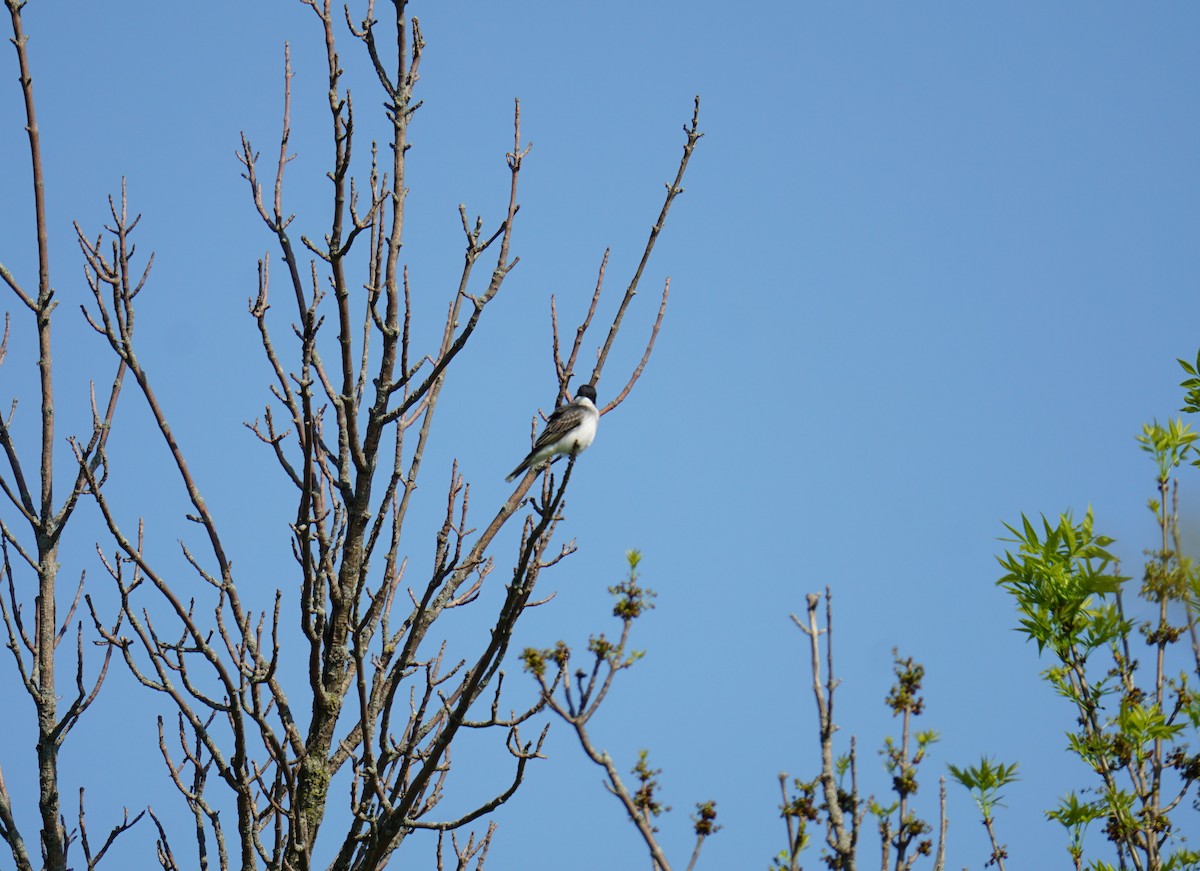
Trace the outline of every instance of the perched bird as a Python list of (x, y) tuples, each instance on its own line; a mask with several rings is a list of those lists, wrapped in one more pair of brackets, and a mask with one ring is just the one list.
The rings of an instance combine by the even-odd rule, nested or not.
[(597, 430), (599, 412), (595, 405), (596, 391), (591, 384), (582, 384), (578, 389), (572, 402), (561, 406), (553, 412), (532, 450), (505, 480), (510, 482), (530, 468), (537, 468), (557, 454), (579, 454), (593, 442)]

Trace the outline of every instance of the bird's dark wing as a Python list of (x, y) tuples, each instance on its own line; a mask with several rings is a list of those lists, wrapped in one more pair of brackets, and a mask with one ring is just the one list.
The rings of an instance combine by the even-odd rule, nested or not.
[(561, 406), (553, 412), (547, 423), (546, 427), (537, 440), (532, 453), (536, 453), (539, 450), (558, 441), (580, 425), (587, 411), (582, 406), (572, 403)]

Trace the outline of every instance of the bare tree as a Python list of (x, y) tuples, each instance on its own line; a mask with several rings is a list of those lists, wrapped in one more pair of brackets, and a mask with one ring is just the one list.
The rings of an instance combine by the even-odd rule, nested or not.
[[(405, 0), (393, 0), (379, 19), (371, 0), (357, 22), (326, 0), (299, 0), (310, 9), (326, 52), (332, 218), (319, 235), (292, 235), (295, 216), (284, 206), (293, 100), (290, 55), (285, 51), (282, 130), (272, 179), (264, 184), (259, 154), (244, 134), (239, 154), (253, 203), (282, 259), (290, 317), (282, 340), (273, 304), (270, 256), (261, 259), (257, 292), (249, 304), (269, 370), (271, 396), (260, 419), (247, 424), (293, 490), (295, 508), (279, 522), (290, 531), (295, 578), (264, 612), (247, 601), (217, 518), (169, 421), (135, 337), (136, 299), (147, 285), (151, 261), (136, 266), (135, 227), (123, 188), (102, 235), (75, 228), (91, 292), (84, 316), (114, 355), (117, 372), (107, 404), (96, 405), (91, 435), (71, 442), (78, 473), (73, 489), (56, 509), (51, 488), (54, 436), (49, 344), (53, 296), (49, 281), (39, 144), (19, 1), (7, 0), (25, 90), (40, 261), (36, 294), (0, 266), (0, 275), (34, 316), (42, 354), (41, 494), (33, 495), (6, 419), (0, 433), (10, 473), (0, 485), (29, 531), (30, 545), (4, 525), (5, 623), (21, 676), (37, 706), (45, 868), (65, 868), (68, 841), (59, 806), (56, 748), (97, 693), (114, 650), (140, 684), (168, 698), (174, 717), (159, 721), (159, 751), (193, 818), (186, 851), (167, 818), (152, 813), (160, 867), (311, 869), (319, 839), (330, 869), (380, 869), (413, 831), (437, 831), (437, 863), (483, 867), (495, 828), (457, 836), (515, 794), (550, 727), (531, 721), (545, 706), (545, 697), (514, 711), (504, 699), (502, 666), (515, 626), (534, 598), (539, 575), (575, 550), (573, 541), (555, 545), (576, 456), (566, 457), (553, 472), (530, 471), (478, 528), (470, 509), (470, 488), (456, 462), (449, 471), (443, 512), (426, 530), (434, 556), (428, 577), (406, 579), (407, 558), (427, 518), (408, 517), (443, 387), (452, 374), (470, 378), (459, 357), (519, 259), (513, 252), (521, 169), (530, 152), (522, 137), (519, 102), (514, 107), (509, 194), (493, 226), (461, 209), (463, 260), (436, 347), (424, 349), (413, 338), (412, 287), (403, 261), (409, 127), (420, 104), (415, 95), (426, 42)], [(150, 553), (143, 525), (110, 501), (105, 441), (124, 377), (131, 378), (165, 442), (203, 544), (181, 544), (194, 576), (181, 578)], [(59, 535), (83, 495), (93, 498), (113, 539), (101, 560), (119, 595), (120, 615), (107, 621), (85, 597), (105, 651), (97, 680), (84, 682), (82, 631), (77, 631), (77, 698), (62, 712), (55, 706), (54, 653), (75, 608), (59, 626), (54, 610)], [(590, 372), (579, 372), (604, 284), (607, 251), (586, 313), (569, 341), (560, 341), (557, 307), (550, 300), (556, 406), (580, 383), (598, 385), (699, 137), (697, 100), (676, 174)], [(451, 816), (436, 810), (452, 782), (451, 748), (467, 732), (498, 732), (512, 760), (511, 777)], [(521, 525), (519, 543), (489, 630), (466, 656), (452, 658), (439, 619), (476, 602), (494, 577), (496, 536), (512, 521)], [(347, 37), (368, 60), (382, 94), (386, 138), (364, 147), (338, 51)], [(643, 350), (600, 411), (613, 412), (634, 387), (653, 349), (669, 295), (666, 283)], [(22, 617), (9, 547), (37, 574), (36, 620), (31, 634)], [(0, 779), (0, 831), (20, 869), (33, 868)], [(279, 666), (285, 653), (307, 661), (305, 687), (286, 688)], [(124, 820), (104, 845), (135, 821)], [(283, 623), (294, 611), (298, 633)]]

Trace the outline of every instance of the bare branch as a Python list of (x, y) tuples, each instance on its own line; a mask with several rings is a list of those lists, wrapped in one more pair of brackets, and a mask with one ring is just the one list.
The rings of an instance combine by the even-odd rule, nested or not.
[(683, 154), (674, 181), (667, 186), (667, 194), (661, 211), (656, 222), (652, 227), (641, 258), (616, 314), (603, 347), (599, 353), (597, 363), (590, 383), (594, 385), (598, 382), (613, 343), (618, 332), (627, 308), (637, 292), (637, 288), (658, 236), (664, 227), (667, 215), (674, 200), (684, 190), (681, 184), (689, 162), (699, 140), (704, 135), (699, 131), (698, 120), (700, 101), (698, 95), (694, 102), (694, 110), (690, 124), (684, 126), (686, 141), (683, 147)]
[(13, 817), (11, 800), (5, 784), (2, 767), (0, 769), (0, 837), (7, 845), (14, 861), (17, 871), (34, 871), (24, 841)]
[(141, 811), (131, 820), (127, 809), (125, 809), (122, 822), (117, 824), (111, 829), (99, 850), (94, 856), (91, 850), (85, 821), (84, 802), (84, 788), (79, 789), (79, 835), (88, 870), (91, 871), (97, 866), (111, 846), (120, 835), (131, 828), (145, 816), (146, 810)]

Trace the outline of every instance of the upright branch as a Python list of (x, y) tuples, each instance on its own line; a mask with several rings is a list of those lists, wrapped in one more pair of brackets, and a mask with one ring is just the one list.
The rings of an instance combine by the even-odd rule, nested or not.
[[(83, 572), (64, 618), (57, 616), (61, 540), (80, 498), (89, 487), (81, 470), (74, 478), (65, 497), (55, 503), (55, 406), (52, 345), (52, 317), (57, 305), (50, 275), (49, 240), (41, 135), (36, 116), (32, 72), (20, 0), (4, 0), (9, 14), (22, 94), (33, 190), (32, 221), (37, 253), (36, 291), (3, 262), (8, 257), (0, 250), (0, 278), (33, 319), (31, 326), (36, 336), (39, 389), (38, 452), (22, 452), (12, 429), (18, 401), (14, 396), (8, 415), (0, 415), (0, 491), (18, 520), (12, 527), (0, 517), (0, 546), (4, 555), (0, 580), (7, 589), (0, 596), (0, 609), (8, 647), (23, 687), (32, 700), (37, 722), (37, 799), (41, 828), (38, 836), (44, 868), (62, 871), (67, 867), (69, 847), (76, 836), (81, 837), (89, 869), (102, 858), (112, 840), (138, 819), (116, 828), (104, 848), (91, 855), (81, 797), (76, 835), (68, 830), (60, 794), (58, 754), (69, 733), (96, 698), (107, 672), (110, 652), (104, 655), (92, 678), (86, 675), (82, 624), (76, 624), (73, 692), (58, 685), (56, 654), (72, 623), (83, 589)], [(94, 469), (102, 457), (126, 369), (119, 364), (105, 403), (97, 404), (93, 389), (91, 434), (74, 445), (79, 456)], [(18, 827), (0, 765), (0, 834), (17, 869), (32, 868), (27, 842)], [(34, 575), (36, 592), (31, 602), (18, 597), (18, 588), (29, 588), (15, 576), (27, 571)], [(0, 365), (5, 361), (11, 321), (6, 312), (4, 333), (0, 343)], [(32, 612), (31, 625), (26, 622), (27, 609)]]
[[(667, 193), (657, 220), (652, 227), (641, 257), (611, 325), (603, 347), (599, 352), (592, 384), (598, 380), (621, 325), (626, 311), (634, 296), (657, 239), (663, 228), (670, 208), (676, 197), (683, 192), (682, 181), (695, 147), (703, 136), (698, 127), (700, 100), (698, 95), (694, 100), (693, 114), (690, 123), (683, 126), (686, 138), (680, 163), (673, 181), (667, 184)], [(642, 365), (638, 366), (626, 387), (603, 411), (607, 412), (615, 407), (627, 394), (643, 368), (645, 357)], [(659, 316), (652, 331), (651, 344), (661, 321), (662, 310), (665, 306), (669, 288), (669, 281), (664, 287)]]
[[(796, 781), (797, 799), (788, 799), (785, 785), (784, 819), (788, 822), (789, 844), (785, 868), (799, 868), (798, 857), (807, 840), (804, 822), (818, 818), (813, 815), (818, 809), (826, 818), (826, 842), (830, 850), (830, 868), (852, 871), (857, 868), (857, 842), (865, 807), (857, 792), (857, 760), (853, 740), (848, 757), (834, 758), (833, 737), (838, 728), (833, 719), (834, 692), (841, 681), (834, 678), (832, 643), (832, 619), (831, 592), (827, 586), (825, 593), (825, 628), (820, 628), (817, 613), (822, 597), (817, 594), (807, 595), (807, 619), (803, 621), (795, 615), (791, 615), (792, 622), (809, 637), (812, 687), (818, 715), (818, 738), (821, 751), (821, 773), (813, 784)], [(820, 639), (825, 635), (826, 678), (822, 680), (821, 670), (822, 658)], [(822, 802), (815, 810), (811, 804), (814, 788), (819, 785)], [(851, 776), (849, 790), (845, 789), (842, 780), (848, 770)]]
[[(689, 124), (684, 125), (685, 141), (682, 155), (674, 180), (666, 185), (667, 193), (658, 217), (651, 230), (637, 265), (611, 323), (604, 343), (597, 351), (597, 360), (588, 383), (594, 387), (598, 384), (612, 346), (623, 322), (626, 312), (637, 293), (638, 287), (658, 237), (664, 227), (669, 210), (676, 197), (683, 193), (682, 180), (696, 146), (703, 135), (698, 126), (700, 99), (698, 95), (694, 101), (693, 114)], [(567, 386), (574, 375), (579, 354), (601, 297), (610, 250), (606, 248), (601, 261), (596, 284), (587, 313), (578, 327), (567, 360), (562, 359), (556, 304), (553, 296), (550, 301), (551, 313), (553, 362), (560, 387), (556, 404), (561, 403), (567, 395)], [(614, 410), (626, 398), (645, 368), (660, 330), (670, 291), (670, 278), (665, 281), (658, 309), (641, 359), (633, 369), (625, 384), (601, 410), (602, 415)]]
[[(790, 793), (787, 773), (779, 776), (782, 797), (781, 814), (785, 821), (788, 845), (774, 857), (773, 868), (783, 871), (799, 871), (801, 853), (810, 844), (809, 824), (824, 822), (826, 851), (821, 856), (828, 868), (857, 869), (859, 838), (862, 822), (868, 808), (878, 820), (881, 871), (909, 871), (919, 856), (933, 856), (933, 871), (944, 871), (947, 822), (944, 778), (939, 789), (939, 832), (937, 843), (920, 837), (932, 829), (911, 807), (910, 800), (918, 788), (916, 774), (928, 746), (938, 739), (935, 732), (912, 732), (911, 718), (920, 714), (923, 704), (918, 694), (924, 669), (910, 659), (896, 659), (896, 682), (885, 702), (895, 715), (903, 717), (900, 741), (888, 737), (881, 753), (897, 800), (885, 807), (871, 797), (864, 800), (859, 792), (856, 742), (852, 736), (848, 753), (835, 757), (833, 737), (837, 730), (833, 715), (834, 692), (841, 681), (834, 678), (832, 647), (832, 614), (830, 590), (826, 587), (824, 628), (817, 617), (822, 595), (807, 595), (807, 620), (792, 615), (793, 623), (808, 637), (811, 684), (817, 708), (822, 765), (820, 774), (811, 780), (794, 779)], [(825, 636), (824, 656), (820, 637)], [(825, 678), (822, 677), (822, 659), (825, 663)]]
[[(925, 669), (910, 657), (903, 658), (893, 649), (895, 681), (885, 701), (894, 716), (901, 718), (901, 737), (899, 743), (889, 736), (882, 751), (885, 768), (892, 778), (892, 787), (898, 801), (886, 808), (874, 803), (872, 809), (878, 819), (883, 845), (884, 869), (889, 846), (895, 849), (895, 871), (909, 871), (918, 856), (932, 855), (933, 840), (922, 837), (932, 831), (931, 825), (917, 815), (910, 802), (919, 789), (917, 773), (930, 745), (939, 740), (936, 731), (915, 731), (913, 720), (924, 712), (924, 701), (920, 694)], [(944, 855), (944, 812), (943, 825), (939, 839), (938, 856)], [(942, 803), (944, 808), (944, 782), (941, 787)], [(893, 813), (897, 815), (894, 824), (891, 817)]]
[[(1006, 847), (999, 842), (996, 832), (994, 809), (1002, 805), (1000, 789), (1019, 779), (1016, 774), (1017, 764), (992, 763), (987, 757), (983, 757), (979, 765), (960, 768), (949, 764), (948, 769), (953, 779), (969, 790), (979, 810), (992, 847), (992, 852), (987, 865), (996, 865), (1000, 871), (1005, 869), (1004, 861), (1008, 856)], [(1079, 868), (1081, 856), (1075, 856), (1076, 864)]]

